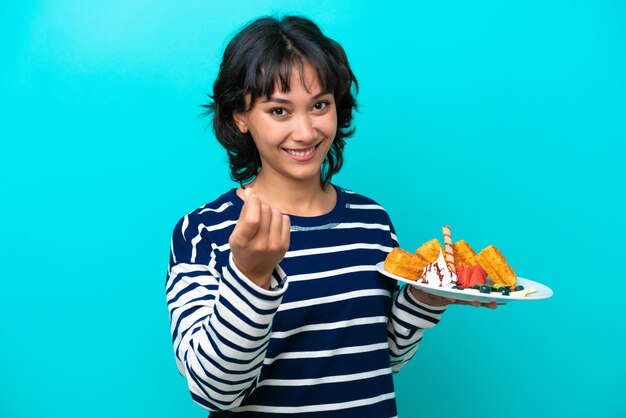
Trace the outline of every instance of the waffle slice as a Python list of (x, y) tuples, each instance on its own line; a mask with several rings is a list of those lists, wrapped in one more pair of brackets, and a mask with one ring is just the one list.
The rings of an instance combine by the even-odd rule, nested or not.
[(416, 254), (420, 256), (429, 264), (435, 262), (439, 256), (440, 252), (445, 254), (445, 250), (441, 244), (437, 239), (431, 239), (431, 240), (423, 244), (416, 250)]
[(460, 240), (453, 244), (454, 256), (455, 262), (458, 264), (463, 264), (468, 266), (473, 267), (479, 263), (476, 259), (476, 253), (468, 243), (464, 240)]
[(421, 275), (422, 271), (429, 263), (420, 255), (411, 253), (400, 248), (396, 247), (388, 254), (384, 262), (384, 266), (387, 271), (393, 274), (412, 280), (417, 280)]
[(514, 271), (508, 264), (505, 258), (495, 246), (490, 245), (479, 252), (476, 256), (478, 263), (491, 278), (494, 284), (502, 283), (511, 286), (515, 286), (516, 280), (516, 276)]

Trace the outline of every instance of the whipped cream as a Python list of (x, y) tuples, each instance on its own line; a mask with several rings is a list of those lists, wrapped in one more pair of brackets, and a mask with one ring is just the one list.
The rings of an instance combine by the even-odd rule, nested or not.
[(458, 279), (455, 273), (449, 270), (449, 269), (441, 250), (436, 261), (430, 264), (424, 268), (421, 278), (417, 281), (432, 287), (450, 287), (456, 284)]

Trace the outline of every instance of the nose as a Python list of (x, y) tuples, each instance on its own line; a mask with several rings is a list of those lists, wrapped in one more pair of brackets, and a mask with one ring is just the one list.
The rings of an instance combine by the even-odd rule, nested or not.
[(307, 115), (300, 115), (294, 119), (294, 125), (292, 134), (292, 138), (296, 141), (301, 142), (309, 142), (315, 140), (317, 136), (317, 133), (314, 124), (313, 116)]

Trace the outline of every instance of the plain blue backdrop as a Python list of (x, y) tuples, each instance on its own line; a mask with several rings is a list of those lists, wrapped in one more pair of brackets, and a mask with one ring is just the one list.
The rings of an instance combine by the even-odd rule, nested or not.
[(548, 284), (556, 293), (549, 301), (512, 303), (496, 311), (451, 306), (438, 327), (426, 335), (417, 356), (396, 377), (400, 417), (625, 417), (626, 339), (623, 306), (626, 225), (623, 217), (626, 178), (623, 166), (626, 136), (626, 6), (623, 1), (304, 1), (64, 1), (1, 2), (0, 9), (0, 162), (0, 258), (0, 417), (204, 417), (207, 413), (193, 403), (176, 369), (170, 340), (164, 286), (171, 230), (179, 217), (231, 187), (225, 156), (200, 113), (227, 41), (243, 24), (260, 15), (294, 13), (309, 16), (345, 47), (361, 86), (356, 136), (348, 141), (345, 166), (334, 182), (377, 199), (392, 215), (402, 247), (412, 250), (427, 239), (439, 237), (442, 224), (451, 224), (454, 239), (466, 238), (477, 250), (493, 242), (502, 250), (519, 275)]

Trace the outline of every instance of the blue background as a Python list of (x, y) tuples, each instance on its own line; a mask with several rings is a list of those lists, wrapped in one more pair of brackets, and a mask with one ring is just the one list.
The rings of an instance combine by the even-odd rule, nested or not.
[(345, 47), (361, 86), (356, 136), (348, 141), (345, 169), (334, 179), (337, 184), (374, 197), (391, 212), (402, 246), (411, 250), (430, 238), (439, 237), (441, 225), (451, 224), (454, 239), (466, 238), (477, 250), (493, 242), (502, 250), (519, 275), (546, 283), (556, 292), (549, 301), (512, 303), (498, 310), (450, 307), (439, 327), (428, 333), (417, 356), (396, 378), (400, 417), (475, 417), (625, 417), (626, 335), (623, 310), (625, 222), (623, 216), (626, 179), (623, 163), (626, 137), (626, 5), (621, 1), (444, 1), (438, 2), (296, 1), (53, 1), (1, 2), (0, 79), (1, 194), (0, 417), (204, 417), (207, 413), (192, 402), (175, 367), (163, 290), (171, 230), (179, 217), (231, 187), (224, 155), (199, 113), (212, 84), (226, 41), (251, 18), (272, 13), (305, 13)]

